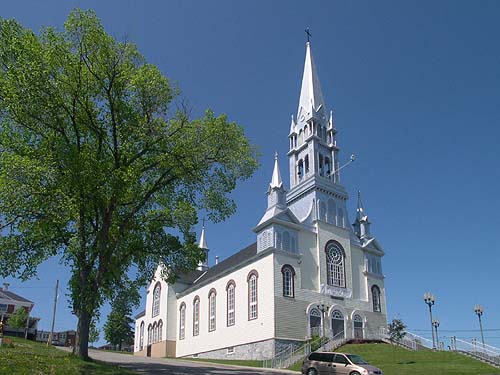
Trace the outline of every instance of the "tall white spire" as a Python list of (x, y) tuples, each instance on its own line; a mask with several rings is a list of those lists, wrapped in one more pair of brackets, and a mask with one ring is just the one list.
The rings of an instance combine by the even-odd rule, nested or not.
[(306, 52), (302, 83), (302, 84), (297, 117), (299, 121), (306, 121), (315, 115), (319, 110), (325, 106), (319, 79), (312, 55), (310, 42), (306, 42)]
[(276, 150), (275, 152), (275, 156), (274, 167), (272, 177), (270, 184), (270, 189), (276, 188), (280, 188), (284, 185), (283, 184), (279, 167), (278, 162), (278, 154)]
[(199, 248), (204, 249), (208, 249), (208, 246), (206, 241), (205, 228), (204, 221), (203, 219), (203, 224), (201, 233), (199, 243)]
[(209, 251), (208, 246), (206, 241), (205, 228), (205, 221), (203, 218), (203, 224), (198, 247), (201, 249), (205, 256), (204, 260), (199, 262), (197, 268), (197, 270), (201, 271), (205, 271), (209, 268), (208, 263), (208, 253)]

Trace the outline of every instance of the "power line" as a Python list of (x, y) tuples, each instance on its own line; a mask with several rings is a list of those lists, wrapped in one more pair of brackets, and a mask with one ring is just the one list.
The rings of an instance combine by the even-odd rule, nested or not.
[[(480, 332), (480, 330), (478, 329), (441, 329), (438, 331), (443, 332)], [(409, 331), (422, 332), (429, 332), (432, 330), (428, 329), (408, 329)], [(494, 328), (492, 329), (483, 329), (483, 331), (500, 331), (500, 328)]]

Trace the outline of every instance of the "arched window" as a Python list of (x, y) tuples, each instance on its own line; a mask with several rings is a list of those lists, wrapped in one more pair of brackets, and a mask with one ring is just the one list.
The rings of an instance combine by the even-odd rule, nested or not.
[(152, 330), (152, 326), (153, 325), (149, 324), (148, 329), (148, 345), (151, 345), (152, 344), (153, 334)]
[(338, 242), (330, 241), (326, 247), (327, 273), (327, 281), (328, 285), (340, 287), (345, 287), (345, 255), (344, 251)]
[(356, 314), (353, 318), (354, 326), (354, 338), (357, 339), (363, 339), (364, 334), (363, 333), (363, 320), (361, 316)]
[(185, 338), (185, 330), (186, 306), (184, 302), (183, 302), (180, 307), (179, 327), (179, 339), (182, 340)]
[(344, 219), (344, 212), (342, 208), (338, 208), (338, 220), (337, 224), (339, 227), (343, 227), (345, 226)]
[(331, 315), (332, 321), (331, 325), (332, 331), (332, 335), (333, 339), (340, 339), (345, 337), (344, 326), (344, 317), (341, 311), (337, 310), (334, 310)]
[(304, 135), (303, 131), (304, 130), (300, 129), (298, 139), (298, 144), (301, 145), (303, 143)]
[(155, 343), (157, 342), (158, 331), (157, 328), (157, 324), (158, 323), (154, 322), (152, 330), (153, 330), (153, 338), (152, 342)]
[(276, 232), (276, 246), (275, 244), (276, 249), (282, 249), (282, 236), (280, 232)]
[(258, 275), (257, 271), (253, 270), (249, 274), (247, 279), (248, 285), (248, 319), (250, 320), (257, 319), (258, 315)]
[(324, 202), (320, 201), (319, 204), (319, 220), (326, 221), (326, 206)]
[(307, 175), (309, 172), (309, 158), (307, 154), (304, 158), (305, 174)]
[(198, 296), (197, 295), (194, 299), (193, 304), (193, 336), (195, 336), (199, 335), (199, 326), (200, 306), (200, 300)]
[(140, 327), (140, 335), (139, 346), (139, 350), (141, 351), (143, 350), (144, 342), (144, 328), (145, 326), (144, 321), (142, 321)]
[(162, 340), (162, 335), (163, 323), (161, 319), (158, 324), (158, 342), (161, 342)]
[(161, 286), (159, 281), (154, 287), (153, 296), (152, 313), (152, 317), (159, 315), (160, 309), (160, 308)]
[(227, 326), (233, 326), (235, 323), (235, 282), (232, 280), (230, 280), (227, 285), (226, 289), (227, 295)]
[(323, 155), (321, 154), (319, 154), (318, 163), (319, 174), (320, 176), (324, 176), (324, 164)]
[(286, 251), (289, 251), (290, 249), (290, 235), (288, 231), (284, 231), (282, 235), (283, 240), (282, 249)]
[(336, 205), (334, 199), (329, 199), (328, 202), (327, 221), (330, 223), (335, 224), (336, 222), (335, 218), (336, 216)]
[(331, 170), (330, 163), (330, 159), (327, 157), (325, 157), (325, 175), (326, 177), (330, 177)]
[(311, 336), (317, 335), (321, 335), (322, 332), (319, 330), (321, 329), (322, 315), (320, 311), (316, 308), (314, 308), (310, 310), (309, 316), (310, 332)]
[(381, 295), (379, 287), (377, 285), (373, 285), (371, 289), (372, 295), (373, 311), (376, 312), (381, 312), (381, 304), (380, 295)]
[(293, 267), (289, 265), (284, 265), (281, 270), (283, 279), (283, 295), (286, 297), (294, 297), (294, 280), (295, 272)]
[(304, 168), (303, 161), (301, 158), (298, 163), (298, 177), (300, 181), (304, 176)]
[(209, 331), (215, 331), (216, 327), (216, 292), (214, 288), (210, 290), (208, 300), (209, 298)]

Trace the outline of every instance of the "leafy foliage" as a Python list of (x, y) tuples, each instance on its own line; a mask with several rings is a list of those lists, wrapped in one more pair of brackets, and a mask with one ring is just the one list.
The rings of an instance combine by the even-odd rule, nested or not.
[(401, 319), (393, 319), (391, 323), (388, 324), (389, 337), (392, 342), (396, 342), (401, 340), (406, 334), (405, 330), (407, 326), (403, 323)]
[(130, 316), (132, 312), (132, 307), (133, 301), (137, 301), (139, 296), (138, 295), (137, 290), (130, 290), (122, 289), (112, 303), (112, 309), (104, 326), (104, 332), (106, 341), (113, 345), (118, 346), (118, 350), (122, 350), (122, 344), (132, 344), (134, 339), (133, 325), (134, 321)]
[(202, 118), (190, 120), (188, 111), (178, 98), (179, 92), (155, 66), (147, 64), (134, 45), (128, 42), (119, 42), (107, 34), (93, 11), (75, 10), (69, 16), (62, 32), (48, 26), (38, 36), (15, 21), (0, 19), (0, 178), (0, 276), (12, 275), (25, 279), (35, 275), (38, 264), (56, 255), (72, 270), (70, 285), (72, 309), (78, 317), (78, 332), (75, 352), (86, 358), (90, 323), (104, 301), (111, 298), (120, 285), (143, 285), (150, 280), (159, 261), (164, 265), (164, 276), (172, 280), (181, 272), (194, 268), (203, 255), (196, 245), (191, 228), (197, 221), (197, 212), (204, 209), (212, 221), (222, 221), (235, 211), (235, 203), (228, 195), (235, 187), (237, 181), (250, 177), (258, 165), (256, 151), (246, 138), (240, 126), (208, 110)]
[(28, 312), (24, 308), (20, 307), (10, 316), (7, 324), (13, 328), (18, 329), (26, 328), (27, 320), (29, 316)]
[(89, 340), (87, 340), (91, 343), (94, 343), (98, 341), (99, 341), (100, 333), (99, 329), (97, 328), (95, 319), (94, 318), (91, 322), (89, 332)]

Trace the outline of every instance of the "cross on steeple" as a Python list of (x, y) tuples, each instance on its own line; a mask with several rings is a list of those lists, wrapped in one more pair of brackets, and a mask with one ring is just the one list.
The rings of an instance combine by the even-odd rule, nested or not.
[(305, 30), (305, 32), (307, 35), (307, 41), (309, 44), (310, 40), (310, 37), (312, 37), (312, 33), (311, 35), (310, 30), (308, 26)]

